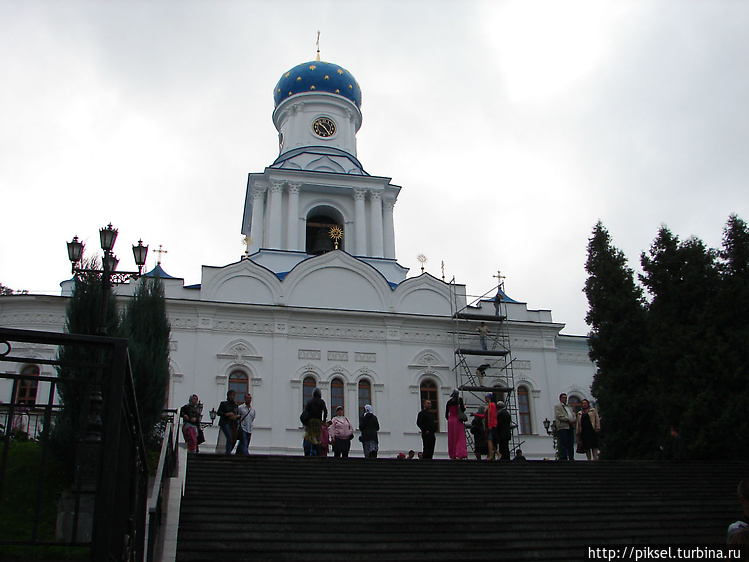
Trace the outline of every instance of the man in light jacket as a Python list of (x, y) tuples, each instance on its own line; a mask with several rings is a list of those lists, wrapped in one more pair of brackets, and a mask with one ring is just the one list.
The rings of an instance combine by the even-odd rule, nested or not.
[(557, 432), (560, 451), (560, 460), (574, 460), (574, 445), (576, 418), (572, 409), (567, 403), (567, 395), (563, 392), (559, 397), (559, 402), (554, 407), (554, 413), (555, 425)]

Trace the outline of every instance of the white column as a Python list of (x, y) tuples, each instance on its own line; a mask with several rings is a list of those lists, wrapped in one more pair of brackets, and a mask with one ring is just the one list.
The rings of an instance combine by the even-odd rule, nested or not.
[(370, 192), (371, 210), (371, 229), (370, 233), (371, 239), (371, 257), (383, 257), (383, 226), (382, 205), (381, 192)]
[(384, 258), (395, 259), (394, 223), (393, 218), (393, 212), (395, 201), (393, 200), (387, 200), (383, 202), (384, 210), (384, 214), (383, 218), (384, 224), (383, 228), (384, 232)]
[(289, 196), (288, 203), (287, 241), (286, 246), (288, 250), (295, 251), (300, 250), (299, 245), (299, 238), (298, 234), (299, 230), (299, 196), (301, 185), (300, 183), (290, 183), (288, 186), (288, 192)]
[(253, 190), (253, 203), (250, 230), (250, 235), (252, 242), (249, 250), (251, 254), (265, 246), (263, 221), (264, 223), (265, 200), (267, 188), (263, 187), (255, 187)]
[(367, 255), (366, 223), (365, 204), (366, 190), (362, 189), (354, 189), (355, 211), (355, 247), (349, 249), (353, 255), (366, 256)]
[(283, 182), (272, 179), (272, 184), (270, 190), (269, 207), (268, 240), (268, 245), (269, 249), (282, 249), (282, 220)]

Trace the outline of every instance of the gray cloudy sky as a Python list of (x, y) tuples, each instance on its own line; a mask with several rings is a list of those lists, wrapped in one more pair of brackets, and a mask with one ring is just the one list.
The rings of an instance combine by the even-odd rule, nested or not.
[(277, 157), (277, 134), (271, 121), (273, 86), (285, 70), (315, 57), (316, 31), (321, 31), (322, 58), (350, 70), (363, 88), (363, 120), (357, 154), (369, 174), (389, 177), (402, 188), (395, 212), (397, 261), (419, 274), (418, 253), (428, 256), (427, 270), (438, 278), (443, 260), (446, 276), (466, 284), (470, 294), (480, 295), (494, 287), (493, 273), (503, 271), (508, 294), (533, 309), (549, 309), (569, 334), (586, 334), (585, 265), (587, 238), (600, 217), (635, 269), (663, 222), (682, 238), (694, 235), (717, 247), (730, 212), (749, 220), (749, 2), (735, 0), (623, 1), (330, 1), (0, 1), (0, 217), (0, 283), (18, 289), (58, 295), (60, 282), (70, 274), (64, 243), (76, 234), (98, 249), (98, 228), (111, 222), (121, 230), (116, 249), (123, 270), (134, 268), (129, 247), (139, 239), (168, 251), (161, 263), (168, 273), (199, 284), (201, 265), (223, 265), (237, 260), (243, 252), (240, 232), (247, 173), (261, 171)]

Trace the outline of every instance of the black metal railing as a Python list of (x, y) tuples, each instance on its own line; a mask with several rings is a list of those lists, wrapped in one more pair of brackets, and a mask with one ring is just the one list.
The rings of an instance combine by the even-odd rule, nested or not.
[[(43, 548), (54, 547), (87, 548), (92, 561), (117, 560), (142, 560), (144, 552), (147, 485), (148, 474), (144, 442), (138, 415), (126, 339), (65, 334), (0, 328), (0, 360), (4, 373), (0, 378), (13, 384), (3, 411), (2, 456), (0, 460), (0, 514), (12, 513), (19, 485), (24, 485), (23, 496), (34, 508), (11, 537), (0, 533), (0, 550), (9, 547)], [(54, 366), (56, 375), (14, 374), (28, 364)], [(37, 392), (33, 403), (18, 400), (20, 387), (35, 384)], [(48, 499), (61, 493), (55, 522), (50, 523)], [(29, 463), (29, 457), (19, 455), (30, 450), (24, 439), (34, 439), (32, 466), (19, 466), (19, 462)], [(29, 489), (28, 481), (20, 482), (32, 470), (35, 489)], [(49, 359), (50, 350), (56, 351), (55, 359)], [(63, 486), (60, 490), (49, 490), (52, 485)], [(18, 423), (19, 416), (28, 416), (27, 420)], [(61, 395), (65, 404), (61, 409)]]
[(178, 468), (178, 451), (180, 420), (176, 410), (165, 410), (160, 427), (163, 433), (161, 452), (148, 503), (148, 522), (146, 560), (152, 562), (155, 558), (157, 550), (157, 543), (162, 532), (162, 527), (166, 512), (165, 498), (169, 479), (175, 476)]

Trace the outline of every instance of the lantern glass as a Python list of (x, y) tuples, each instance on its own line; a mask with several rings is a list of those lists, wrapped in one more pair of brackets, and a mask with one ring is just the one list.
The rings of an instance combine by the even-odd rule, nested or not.
[(109, 253), (103, 258), (105, 265), (105, 269), (111, 272), (115, 271), (117, 267), (119, 260), (114, 254)]
[(117, 237), (118, 231), (115, 227), (114, 229), (111, 223), (105, 228), (100, 229), (100, 236), (101, 248), (106, 252), (112, 251)]
[(84, 245), (79, 240), (77, 236), (74, 236), (73, 240), (67, 243), (67, 247), (68, 251), (69, 259), (73, 264), (78, 263), (81, 259), (83, 253)]
[(143, 245), (141, 240), (139, 240), (138, 245), (133, 247), (133, 253), (136, 265), (138, 266), (139, 270), (145, 265), (148, 249), (148, 245)]

